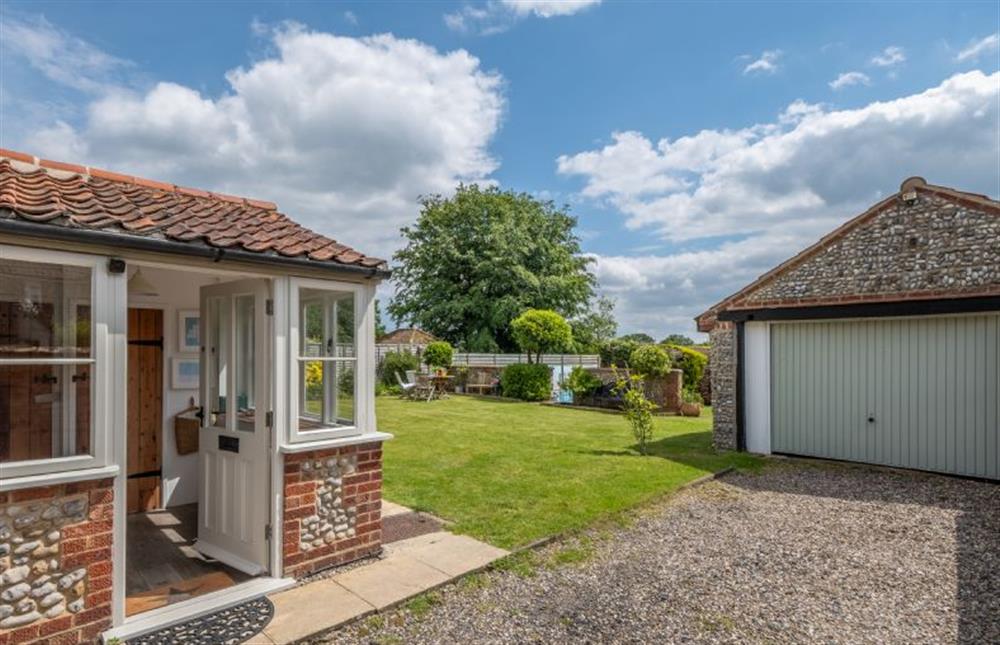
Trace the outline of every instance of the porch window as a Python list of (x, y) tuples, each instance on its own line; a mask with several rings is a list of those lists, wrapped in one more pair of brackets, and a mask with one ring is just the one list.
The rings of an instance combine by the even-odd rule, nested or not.
[(100, 451), (95, 435), (97, 399), (98, 357), (95, 327), (99, 317), (95, 301), (98, 278), (104, 279), (104, 269), (97, 258), (52, 252), (37, 252), (0, 246), (0, 463), (5, 477), (93, 466)]
[(366, 337), (362, 323), (367, 302), (362, 285), (298, 279), (293, 281), (292, 294), (293, 363), (292, 375), (297, 391), (292, 400), (293, 410), (292, 440), (316, 440), (363, 433), (364, 405), (359, 405), (359, 397), (363, 391), (359, 385), (368, 366), (361, 338)]

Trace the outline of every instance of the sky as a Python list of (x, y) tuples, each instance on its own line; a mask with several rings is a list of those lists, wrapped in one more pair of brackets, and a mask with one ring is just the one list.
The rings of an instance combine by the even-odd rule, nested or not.
[(1000, 2), (830, 3), (524, 1), (456, 2), (4, 2), (0, 7), (0, 147), (182, 184), (273, 201), (296, 220), (371, 255), (388, 258), (404, 243), (398, 228), (416, 220), (420, 195), (451, 193), (459, 182), (489, 183), (557, 202), (578, 218), (578, 232), (603, 294), (615, 300), (620, 333), (695, 334), (693, 317), (898, 188), (907, 176), (1000, 198)]

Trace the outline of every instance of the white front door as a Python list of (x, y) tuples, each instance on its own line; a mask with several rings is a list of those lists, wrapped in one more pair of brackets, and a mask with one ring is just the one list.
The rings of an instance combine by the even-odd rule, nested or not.
[(265, 533), (269, 515), (269, 471), (267, 411), (271, 409), (268, 366), (270, 362), (270, 319), (265, 313), (270, 284), (265, 280), (243, 280), (204, 287), (201, 291), (201, 323), (202, 345), (200, 390), (203, 414), (199, 443), (200, 470), (197, 550), (248, 574), (255, 575), (267, 570), (267, 537)]

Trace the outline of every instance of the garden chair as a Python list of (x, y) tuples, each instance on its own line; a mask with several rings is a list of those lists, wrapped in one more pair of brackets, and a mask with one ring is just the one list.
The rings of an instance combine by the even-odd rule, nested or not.
[(430, 401), (435, 396), (435, 388), (429, 376), (421, 374), (416, 376), (415, 386), (411, 393), (411, 398), (423, 399)]
[(413, 391), (417, 388), (417, 383), (414, 381), (409, 381), (411, 382), (404, 381), (399, 372), (396, 372), (395, 376), (398, 383), (402, 389), (402, 396), (407, 397), (413, 395)]

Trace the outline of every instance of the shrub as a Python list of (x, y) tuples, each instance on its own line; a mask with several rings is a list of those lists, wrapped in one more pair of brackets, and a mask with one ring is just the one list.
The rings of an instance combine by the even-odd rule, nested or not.
[(541, 354), (548, 352), (569, 351), (572, 347), (572, 331), (570, 325), (556, 312), (549, 310), (528, 309), (511, 322), (511, 334), (521, 350), (527, 353), (529, 362), (532, 362), (532, 354), (536, 355), (534, 362), (540, 362)]
[(641, 455), (646, 455), (648, 450), (647, 444), (652, 437), (652, 412), (657, 406), (646, 398), (643, 379), (639, 376), (627, 372), (621, 373), (615, 370), (616, 385), (614, 390), (622, 399), (622, 410), (629, 423), (639, 451)]
[(570, 374), (563, 383), (563, 387), (570, 392), (576, 397), (586, 396), (596, 390), (602, 385), (602, 381), (595, 375), (582, 367), (578, 366), (573, 368)]
[(642, 345), (631, 352), (629, 363), (632, 370), (644, 378), (655, 378), (665, 376), (671, 367), (671, 360), (669, 354), (661, 347), (654, 345)]
[(602, 344), (599, 349), (602, 365), (607, 367), (616, 366), (622, 367), (629, 364), (631, 353), (642, 344), (633, 340), (625, 339), (615, 339)]
[(504, 396), (530, 401), (548, 400), (551, 396), (552, 389), (551, 384), (551, 369), (548, 365), (536, 364), (512, 364), (503, 369), (500, 379), (501, 389)]
[(385, 354), (379, 367), (379, 377), (381, 382), (386, 386), (392, 387), (398, 385), (396, 378), (397, 372), (405, 381), (406, 371), (419, 369), (420, 365), (420, 359), (414, 354), (408, 351), (401, 352), (389, 352)]
[(423, 355), (423, 359), (426, 364), (432, 367), (437, 367), (446, 368), (451, 365), (453, 357), (453, 350), (451, 345), (446, 341), (435, 341), (428, 344), (425, 349)]
[(700, 405), (704, 404), (702, 396), (698, 392), (691, 390), (685, 389), (682, 393), (682, 398), (685, 403), (696, 403)]
[(701, 383), (705, 369), (708, 363), (708, 358), (700, 352), (688, 348), (675, 345), (667, 346), (676, 357), (676, 366), (683, 371), (683, 389), (699, 392)]

